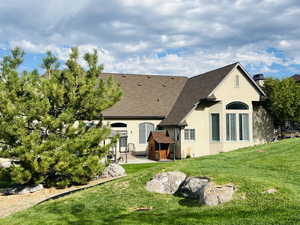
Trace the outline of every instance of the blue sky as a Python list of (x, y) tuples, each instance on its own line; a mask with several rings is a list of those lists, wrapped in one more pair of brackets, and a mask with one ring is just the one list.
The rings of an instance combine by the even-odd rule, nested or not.
[(290, 76), (296, 73), (300, 73), (300, 26), (296, 23), (300, 17), (300, 0), (113, 0), (109, 1), (99, 0), (50, 0), (46, 1), (34, 0), (0, 0), (0, 58), (9, 53), (9, 49), (19, 45), (26, 53), (24, 63), (20, 69), (30, 70), (40, 67), (41, 61), (46, 51), (50, 50), (63, 62), (67, 59), (71, 46), (78, 46), (82, 54), (97, 49), (99, 53), (100, 61), (104, 66), (106, 72), (114, 72), (181, 75), (192, 76), (238, 61), (242, 63), (251, 74), (262, 73), (267, 76), (282, 77)]

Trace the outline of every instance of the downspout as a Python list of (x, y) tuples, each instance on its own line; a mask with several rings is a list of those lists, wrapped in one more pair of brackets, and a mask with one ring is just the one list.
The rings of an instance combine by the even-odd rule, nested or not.
[(176, 151), (177, 137), (177, 131), (176, 133), (177, 129), (176, 127), (174, 130), (174, 140), (175, 140), (173, 152), (173, 159), (175, 162), (176, 158)]
[(176, 159), (177, 148), (177, 144), (179, 140), (179, 135), (180, 129), (179, 127), (175, 127), (174, 130), (174, 137), (175, 141), (174, 148), (173, 154), (174, 152), (173, 157), (174, 162)]

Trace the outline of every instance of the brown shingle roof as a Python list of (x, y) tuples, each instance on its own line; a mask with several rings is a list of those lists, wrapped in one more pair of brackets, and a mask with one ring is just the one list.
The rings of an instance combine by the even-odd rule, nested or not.
[(297, 82), (300, 82), (300, 74), (296, 74), (291, 77), (292, 78)]
[(103, 114), (104, 118), (159, 118), (161, 119), (166, 117), (171, 110), (183, 87), (188, 78), (187, 77), (175, 76), (146, 75), (123, 74), (104, 73), (99, 76), (105, 79), (111, 76), (115, 81), (119, 83), (123, 93), (122, 99), (112, 107), (104, 111)]
[(175, 143), (174, 141), (171, 137), (167, 136), (166, 132), (162, 131), (152, 131), (149, 136), (148, 140), (147, 140), (148, 142), (151, 137), (158, 143), (168, 144)]
[(216, 96), (208, 96), (220, 83), (226, 76), (226, 75), (236, 67), (242, 72), (257, 91), (263, 96), (266, 96), (262, 89), (258, 86), (252, 78), (242, 67), (239, 62), (231, 64), (221, 68), (210, 71), (191, 78), (187, 81), (181, 93), (168, 116), (158, 125), (161, 126), (185, 125), (185, 122), (183, 120), (188, 113), (202, 100), (213, 100)]
[(234, 63), (218, 69), (210, 71), (206, 73), (190, 78), (186, 83), (183, 89), (174, 106), (168, 116), (159, 124), (160, 126), (179, 125), (184, 118), (190, 111), (194, 106), (196, 104), (202, 99), (207, 98), (208, 96), (217, 86), (223, 79), (238, 63)]
[(245, 72), (241, 65), (237, 62), (209, 72), (190, 78), (179, 76), (144, 75), (124, 74), (119, 74), (105, 73), (100, 76), (105, 79), (111, 76), (119, 83), (123, 93), (122, 100), (103, 112), (104, 118), (116, 118), (120, 119), (127, 118), (142, 118), (140, 119), (150, 118), (165, 119), (158, 125), (163, 126), (184, 125), (183, 118), (198, 104), (200, 100), (208, 100), (208, 98), (213, 99), (215, 96), (207, 96), (212, 92), (231, 70), (236, 67), (244, 73), (255, 88), (263, 95), (266, 95), (250, 76), (247, 72)]

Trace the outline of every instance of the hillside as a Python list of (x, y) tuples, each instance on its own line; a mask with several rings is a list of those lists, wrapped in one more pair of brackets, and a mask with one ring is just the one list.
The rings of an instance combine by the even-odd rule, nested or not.
[[(64, 225), (121, 224), (214, 224), (277, 224), (300, 224), (300, 139), (288, 139), (280, 142), (243, 149), (228, 153), (194, 159), (177, 161), (173, 163), (164, 163), (137, 165), (127, 165), (125, 170), (129, 173), (128, 177), (100, 186), (76, 193), (57, 200), (50, 201), (14, 215), (0, 221), (0, 225), (44, 225), (51, 224)], [(217, 183), (221, 184), (231, 182), (237, 184), (238, 190), (234, 201), (215, 207), (199, 206), (196, 202), (173, 196), (148, 193), (144, 187), (146, 182), (155, 174), (160, 171), (172, 171), (179, 170), (191, 175), (205, 175), (211, 177)], [(276, 188), (279, 192), (272, 194), (266, 194), (261, 192), (271, 188)], [(138, 208), (151, 208), (149, 211), (137, 211)]]

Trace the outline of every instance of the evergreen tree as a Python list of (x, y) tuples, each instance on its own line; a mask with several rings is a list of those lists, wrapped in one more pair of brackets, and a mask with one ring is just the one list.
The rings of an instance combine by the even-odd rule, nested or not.
[[(12, 51), (11, 56), (4, 57), (0, 69), (0, 134), (3, 152), (7, 157), (14, 157), (19, 160), (19, 164), (9, 168), (7, 172), (14, 183), (31, 185), (43, 183), (47, 186), (54, 186), (63, 187), (74, 184), (83, 184), (102, 172), (103, 167), (101, 160), (107, 152), (111, 144), (103, 145), (103, 140), (107, 139), (110, 134), (110, 129), (102, 125), (102, 111), (110, 107), (120, 99), (121, 93), (119, 86), (110, 78), (106, 80), (100, 79), (103, 66), (98, 64), (97, 51), (85, 54), (84, 58), (88, 66), (86, 71), (78, 62), (78, 48), (73, 48), (64, 70), (58, 70), (57, 58), (49, 52), (43, 62), (43, 66), (46, 70), (46, 76), (39, 76), (36, 71), (29, 73), (24, 71), (20, 76), (16, 70), (22, 62), (23, 52), (17, 48)], [(112, 144), (116, 141), (112, 139)]]
[(278, 125), (282, 126), (285, 121), (300, 122), (300, 86), (294, 80), (290, 78), (282, 79), (283, 80), (269, 78), (265, 81), (264, 86), (264, 90), (266, 93), (268, 98), (266, 103), (268, 108), (273, 115)]

